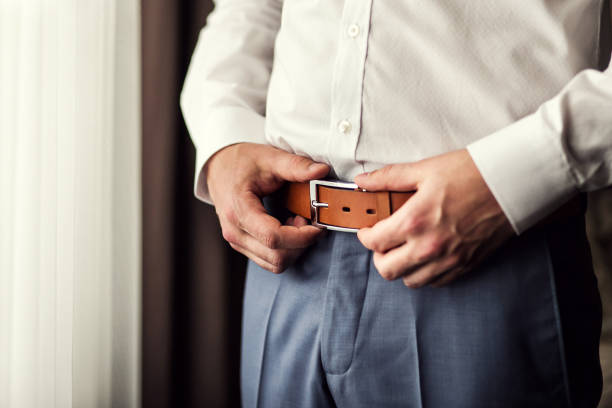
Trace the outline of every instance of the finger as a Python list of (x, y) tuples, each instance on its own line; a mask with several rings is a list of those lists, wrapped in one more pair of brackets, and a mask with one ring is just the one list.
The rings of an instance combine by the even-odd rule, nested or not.
[(304, 250), (302, 249), (298, 249), (286, 250), (282, 257), (282, 260), (271, 262), (265, 258), (260, 256), (249, 248), (241, 246), (240, 244), (230, 244), (234, 249), (240, 252), (252, 260), (265, 269), (273, 273), (277, 274), (281, 273), (293, 264), (296, 259), (301, 255)]
[(289, 257), (289, 249), (272, 249), (265, 246), (252, 236), (235, 226), (227, 223), (224, 227), (224, 236), (230, 244), (234, 244), (248, 250), (258, 257), (275, 266), (282, 266), (285, 261), (285, 259)]
[(287, 225), (282, 225), (278, 220), (267, 213), (260, 200), (255, 194), (248, 192), (243, 194), (238, 198), (234, 200), (234, 208), (240, 228), (259, 241), (265, 246), (272, 249), (285, 248), (289, 249), (294, 248), (305, 248), (311, 245), (321, 233), (320, 229), (310, 225), (295, 226)]
[[(432, 282), (443, 274), (450, 271), (452, 269), (456, 268), (457, 262), (455, 258), (451, 256), (452, 257), (446, 257), (430, 262), (424, 263), (423, 265), (407, 275), (402, 279), (405, 285), (412, 288), (419, 288)], [(447, 277), (441, 278), (439, 279), (447, 279)]]
[(306, 157), (286, 152), (279, 149), (275, 149), (272, 157), (266, 157), (259, 162), (259, 166), (264, 169), (269, 171), (280, 179), (288, 181), (302, 182), (325, 177), (329, 172), (330, 168), (327, 164), (316, 162)]
[(399, 278), (409, 271), (412, 268), (418, 265), (413, 259), (412, 253), (414, 252), (413, 245), (408, 244), (404, 244), (385, 253), (375, 252), (373, 256), (373, 261), (377, 270), (382, 277), (387, 280), (394, 280)]
[[(305, 218), (298, 215), (294, 216), (296, 217), (291, 217), (293, 221), (290, 223), (285, 223), (288, 225), (292, 225), (297, 227), (301, 227), (310, 225), (309, 220), (305, 219)], [(320, 232), (319, 236), (316, 238), (319, 239), (327, 235), (328, 231), (327, 229), (319, 228)]]
[(298, 215), (294, 216), (296, 217), (291, 217), (292, 221), (289, 225), (295, 226), (296, 227), (300, 227), (309, 225), (308, 221), (305, 218)]
[(469, 270), (466, 268), (457, 267), (446, 272), (441, 275), (436, 279), (430, 283), (430, 286), (438, 288), (445, 286), (452, 282), (467, 272)]
[(253, 261), (258, 265), (264, 269), (276, 274), (280, 273), (284, 270), (279, 267), (270, 263), (264, 259), (258, 256), (247, 248), (243, 247), (238, 244), (230, 243), (230, 245), (233, 249), (242, 254)]
[(413, 191), (417, 189), (420, 178), (418, 167), (411, 163), (405, 163), (386, 166), (378, 170), (368, 173), (363, 173), (355, 177), (354, 182), (361, 188), (372, 191), (388, 190), (391, 191)]
[(483, 246), (467, 253), (469, 255), (463, 256), (471, 261), (457, 265), (446, 273), (430, 283), (434, 287), (441, 287), (450, 283), (466, 273), (470, 272), (480, 264), (484, 260), (487, 252)]
[(376, 252), (386, 252), (389, 250), (405, 243), (408, 237), (404, 229), (401, 228), (404, 211), (400, 210), (389, 217), (378, 222), (372, 227), (359, 229), (357, 236), (361, 243), (367, 248)]
[(302, 249), (272, 249), (265, 246), (252, 236), (240, 229), (235, 225), (225, 221), (222, 222), (223, 228), (223, 236), (229, 243), (246, 250), (255, 257), (264, 261), (272, 267), (282, 270), (292, 263), (303, 251)]
[(291, 226), (298, 227), (309, 225), (307, 220), (304, 218), (298, 215), (294, 216), (290, 216), (285, 222), (285, 225)]

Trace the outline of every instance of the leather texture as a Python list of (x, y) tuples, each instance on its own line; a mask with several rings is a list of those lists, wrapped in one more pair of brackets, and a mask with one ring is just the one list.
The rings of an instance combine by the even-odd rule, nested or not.
[[(399, 209), (415, 192), (365, 192), (361, 190), (350, 190), (318, 185), (318, 202), (327, 203), (329, 207), (319, 207), (319, 222), (328, 225), (347, 228), (359, 228), (370, 227)], [(283, 194), (284, 205), (290, 212), (311, 220), (310, 193), (309, 183), (288, 183), (285, 187)]]
[[(339, 227), (359, 229), (372, 226), (381, 220), (389, 216), (400, 208), (415, 192), (391, 192), (387, 191), (373, 192), (358, 190), (350, 190), (318, 185), (318, 202), (327, 203), (329, 207), (319, 207), (319, 223)], [(310, 186), (308, 182), (301, 183), (293, 182), (285, 185), (282, 192), (283, 206), (292, 213), (313, 221), (311, 217), (310, 196)], [(547, 225), (565, 218), (585, 212), (586, 202), (586, 197), (582, 193), (566, 203), (548, 217), (541, 221), (538, 225)]]

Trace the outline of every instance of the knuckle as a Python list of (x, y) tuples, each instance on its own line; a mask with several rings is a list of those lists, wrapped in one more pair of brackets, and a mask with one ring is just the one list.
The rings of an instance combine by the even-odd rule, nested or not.
[(463, 248), (459, 248), (449, 256), (456, 260), (456, 266), (464, 266), (470, 264), (473, 257), (473, 253), (471, 250), (461, 249)]
[(437, 276), (438, 274), (434, 269), (430, 268), (427, 270), (418, 270), (409, 275), (404, 278), (404, 284), (412, 288), (420, 288), (425, 286)]
[(296, 170), (294, 169), (300, 168), (304, 166), (308, 163), (309, 163), (309, 160), (304, 157), (297, 155), (291, 155), (291, 157), (288, 163), (291, 169)]
[(369, 234), (366, 231), (362, 230), (361, 229), (358, 233), (358, 238), (363, 245), (365, 247), (371, 250), (375, 250), (373, 249), (369, 238)]
[(288, 162), (290, 167), (288, 170), (289, 174), (295, 179), (300, 181), (304, 181), (308, 180), (308, 176), (304, 170), (308, 168), (308, 167), (311, 162), (310, 160), (304, 157), (297, 155), (293, 155)]
[(270, 264), (277, 268), (282, 269), (284, 269), (285, 259), (285, 258), (282, 254), (278, 252), (274, 252), (271, 256), (269, 260)]
[(379, 275), (385, 280), (390, 280), (389, 271), (385, 269), (377, 267), (376, 270), (377, 270)]
[(393, 277), (390, 271), (386, 269), (379, 269), (379, 273), (383, 279), (387, 280), (388, 281), (392, 281), (393, 279)]
[(417, 280), (415, 280), (411, 281), (410, 286), (411, 287), (417, 289), (422, 287), (425, 285), (425, 281), (421, 279)]
[(419, 262), (424, 262), (431, 259), (435, 258), (441, 254), (442, 250), (442, 244), (438, 241), (434, 240), (427, 243), (419, 250), (416, 256), (416, 260)]
[(460, 266), (462, 263), (462, 259), (460, 255), (458, 254), (453, 254), (448, 257), (447, 265), (449, 269), (452, 268), (454, 268)]
[(425, 284), (430, 282), (445, 272), (443, 271), (429, 270), (431, 271), (429, 271), (423, 275), (422, 280), (423, 283)]
[(268, 248), (273, 249), (277, 249), (279, 246), (279, 240), (280, 242), (278, 235), (271, 231), (267, 231), (263, 233), (262, 233), (260, 241)]
[(234, 228), (224, 223), (221, 227), (222, 231), (222, 236), (224, 240), (231, 244), (240, 244), (240, 238), (237, 230)]
[(372, 251), (381, 253), (384, 252), (383, 249), (383, 244), (378, 241), (371, 241), (373, 242), (368, 242), (368, 245), (365, 245), (372, 250)]
[(437, 235), (430, 241), (429, 246), (430, 250), (433, 254), (438, 255), (444, 251), (446, 249), (447, 245), (447, 239), (440, 235)]
[(424, 286), (428, 282), (429, 278), (427, 274), (421, 274), (423, 273), (416, 275), (411, 275), (408, 280), (409, 284), (410, 287), (415, 288), (420, 288)]
[(227, 228), (222, 228), (222, 235), (225, 241), (229, 242), (230, 244), (234, 244), (235, 242), (235, 237), (233, 233)]
[(403, 284), (408, 287), (416, 289), (416, 288), (420, 287), (417, 282), (414, 278), (413, 276), (408, 276), (404, 278), (403, 279)]
[(382, 266), (384, 267), (377, 267), (377, 269), (382, 278), (388, 281), (391, 281), (396, 279), (396, 275), (392, 269), (388, 267)]
[(426, 250), (420, 249), (414, 255), (412, 260), (417, 264), (425, 262), (425, 261), (430, 258)]
[(407, 234), (416, 234), (420, 233), (423, 229), (424, 221), (422, 217), (415, 215), (406, 217), (403, 224), (401, 227), (403, 232)]
[(235, 211), (230, 207), (221, 210), (220, 213), (221, 217), (226, 220), (230, 223), (235, 224), (237, 219)]
[(385, 178), (389, 176), (392, 171), (392, 166), (386, 166), (377, 171), (377, 174), (381, 177)]
[(285, 269), (283, 266), (279, 265), (275, 265), (271, 264), (270, 271), (271, 272), (275, 274), (281, 274), (284, 270)]

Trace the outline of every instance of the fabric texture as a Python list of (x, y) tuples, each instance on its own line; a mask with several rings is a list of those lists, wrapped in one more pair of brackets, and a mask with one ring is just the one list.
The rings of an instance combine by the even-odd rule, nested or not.
[[(370, 253), (359, 242), (354, 234), (331, 232), (282, 275), (274, 275), (249, 262), (245, 294), (241, 382), (243, 407), (596, 407), (601, 391), (601, 375), (597, 351), (601, 313), (595, 278), (589, 267), (583, 220), (576, 218), (562, 224), (532, 231), (514, 240), (475, 271), (446, 288), (408, 289), (400, 281), (388, 282), (381, 278), (372, 263)], [(571, 242), (557, 238), (569, 232), (578, 237)]]

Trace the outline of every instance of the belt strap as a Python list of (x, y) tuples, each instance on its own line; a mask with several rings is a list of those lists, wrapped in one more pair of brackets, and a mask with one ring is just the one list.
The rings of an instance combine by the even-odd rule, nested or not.
[[(415, 192), (371, 192), (357, 189), (338, 188), (326, 185), (316, 185), (315, 196), (318, 204), (327, 204), (327, 206), (317, 206), (317, 220), (313, 219), (313, 213), (311, 183), (303, 183), (291, 182), (284, 186), (282, 193), (285, 208), (294, 214), (299, 215), (311, 221), (319, 226), (355, 230), (366, 227), (370, 227), (395, 212), (412, 196)], [(538, 226), (549, 225), (563, 220), (569, 217), (584, 214), (586, 207), (586, 200), (583, 194), (573, 198), (540, 222)]]
[[(356, 229), (372, 226), (396, 211), (412, 196), (415, 192), (369, 192), (358, 189), (335, 188), (330, 186), (316, 185), (316, 196), (319, 203), (327, 204), (327, 207), (321, 206), (317, 208), (318, 214), (318, 223), (328, 226)], [(293, 182), (286, 184), (283, 194), (285, 207), (291, 212), (313, 221), (311, 217), (312, 213), (310, 183), (301, 183)]]

